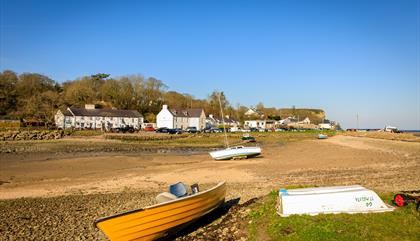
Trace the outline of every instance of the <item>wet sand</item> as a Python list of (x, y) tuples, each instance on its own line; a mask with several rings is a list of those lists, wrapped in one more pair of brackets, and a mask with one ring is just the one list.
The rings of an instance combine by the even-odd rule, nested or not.
[[(345, 136), (338, 136), (325, 140), (307, 140), (283, 144), (262, 146), (264, 154), (260, 157), (242, 160), (213, 161), (207, 153), (189, 154), (135, 153), (75, 153), (43, 155), (14, 154), (0, 154), (0, 200), (0, 207), (2, 211), (0, 217), (0, 239), (11, 240), (17, 238), (30, 239), (38, 237), (44, 232), (44, 238), (51, 237), (90, 239), (103, 239), (102, 234), (92, 227), (92, 222), (96, 218), (152, 204), (154, 196), (159, 192), (166, 190), (168, 184), (180, 181), (188, 184), (197, 183), (204, 188), (208, 187), (222, 180), (228, 181), (227, 200), (240, 198), (239, 202), (243, 203), (253, 198), (262, 196), (281, 187), (293, 185), (311, 185), (315, 186), (360, 184), (381, 192), (389, 192), (413, 189), (420, 189), (420, 143)], [(55, 222), (61, 223), (52, 231), (45, 231)], [(57, 207), (51, 212), (47, 212), (52, 206)], [(31, 199), (15, 199), (24, 197)], [(45, 221), (46, 216), (51, 222)], [(25, 210), (29, 213), (26, 217)]]

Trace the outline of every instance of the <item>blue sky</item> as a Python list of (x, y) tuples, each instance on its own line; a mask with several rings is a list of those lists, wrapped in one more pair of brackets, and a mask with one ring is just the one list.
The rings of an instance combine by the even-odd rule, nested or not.
[(135, 74), (155, 77), (165, 82), (169, 89), (191, 94), (198, 98), (204, 98), (215, 89), (224, 90), (233, 105), (239, 103), (250, 106), (262, 102), (268, 107), (300, 107), (321, 108), (326, 110), (328, 117), (338, 121), (346, 128), (355, 127), (358, 113), (361, 128), (380, 128), (389, 123), (403, 129), (420, 129), (420, 0), (389, 1), (385, 0), (263, 1), (47, 1), (0, 0), (0, 70), (10, 69), (19, 73), (26, 72), (42, 73), (59, 82), (99, 72), (104, 72), (116, 76)]

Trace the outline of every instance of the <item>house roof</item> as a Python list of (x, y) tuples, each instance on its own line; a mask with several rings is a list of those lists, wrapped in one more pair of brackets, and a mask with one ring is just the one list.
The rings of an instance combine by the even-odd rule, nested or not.
[(174, 117), (200, 117), (203, 110), (204, 109), (198, 108), (190, 108), (186, 109), (170, 109), (170, 111)]
[(255, 114), (262, 115), (262, 112), (261, 112), (255, 108), (250, 108), (244, 113), (247, 115), (251, 115)]
[(142, 115), (136, 110), (127, 110), (107, 109), (88, 109), (71, 107), (62, 113), (66, 116), (73, 116), (72, 113), (76, 116), (90, 116), (111, 117), (128, 117), (132, 118), (137, 117), (142, 117)]

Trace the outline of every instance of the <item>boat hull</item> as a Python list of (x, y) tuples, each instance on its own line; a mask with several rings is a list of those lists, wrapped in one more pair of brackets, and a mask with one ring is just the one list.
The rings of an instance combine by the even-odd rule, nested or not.
[(334, 213), (360, 213), (393, 211), (394, 208), (384, 203), (376, 193), (359, 185), (355, 185), (353, 186), (341, 186), (329, 187), (313, 188), (293, 189), (287, 190), (283, 189), (279, 191), (279, 196), (277, 205), (278, 215), (285, 217), (294, 214), (302, 215), (303, 214), (312, 215)]
[(218, 160), (226, 160), (234, 158), (246, 157), (245, 158), (257, 156), (261, 154), (261, 148), (259, 147), (243, 147), (239, 149), (232, 149), (230, 148), (222, 150), (214, 151), (209, 153), (212, 158)]
[(178, 229), (184, 225), (193, 221), (210, 212), (220, 206), (224, 201), (226, 190), (226, 184), (223, 182), (210, 189), (196, 194), (171, 201), (151, 206), (141, 209), (131, 211), (100, 219), (95, 222), (96, 227), (102, 230), (110, 240), (152, 240), (163, 237), (174, 230)]

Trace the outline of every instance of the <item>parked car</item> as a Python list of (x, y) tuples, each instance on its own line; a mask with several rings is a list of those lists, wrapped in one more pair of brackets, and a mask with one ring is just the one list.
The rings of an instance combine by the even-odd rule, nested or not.
[(186, 132), (191, 133), (197, 133), (198, 131), (196, 127), (188, 127), (186, 130)]
[(168, 133), (171, 134), (182, 134), (183, 132), (183, 130), (179, 128), (176, 128), (172, 129), (168, 129)]
[(156, 129), (151, 126), (146, 126), (144, 129), (144, 131), (156, 131), (154, 130)]
[(258, 129), (254, 127), (251, 127), (249, 130), (252, 132), (258, 132)]
[(124, 127), (119, 127), (115, 129), (115, 132), (120, 133), (127, 133), (125, 132), (134, 133), (135, 131), (135, 129), (131, 126), (126, 126)]
[(203, 131), (206, 133), (219, 133), (223, 132), (223, 129), (218, 128), (214, 127), (209, 127), (211, 128), (207, 128)]
[(231, 127), (230, 130), (230, 132), (241, 132), (242, 131), (241, 128), (237, 127)]
[(213, 128), (209, 131), (213, 133), (222, 133), (223, 131), (223, 129), (217, 128)]
[(156, 131), (154, 132), (159, 133), (168, 133), (169, 132), (169, 128), (165, 127), (163, 127), (156, 129)]

